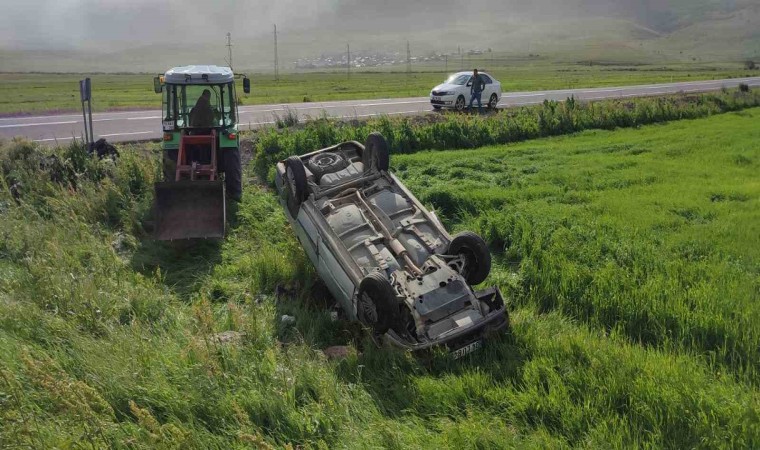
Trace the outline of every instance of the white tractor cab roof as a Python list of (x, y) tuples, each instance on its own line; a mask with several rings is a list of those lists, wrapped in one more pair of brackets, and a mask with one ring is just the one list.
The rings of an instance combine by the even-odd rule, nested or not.
[(168, 84), (186, 84), (190, 85), (205, 84), (220, 84), (234, 82), (234, 75), (231, 68), (212, 65), (189, 65), (187, 66), (175, 67), (167, 71), (164, 76), (164, 82)]

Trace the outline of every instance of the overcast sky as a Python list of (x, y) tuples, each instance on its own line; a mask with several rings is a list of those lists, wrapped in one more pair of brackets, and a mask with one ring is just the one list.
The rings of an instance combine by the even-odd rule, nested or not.
[(688, 10), (721, 9), (730, 10), (738, 3), (751, 4), (759, 0), (339, 0), (3, 0), (0, 17), (0, 48), (75, 49), (91, 49), (114, 50), (161, 44), (175, 46), (202, 42), (223, 44), (225, 32), (229, 31), (238, 39), (264, 35), (269, 36), (274, 23), (282, 30), (293, 32), (319, 27), (323, 30), (335, 30), (336, 41), (344, 42), (357, 33), (378, 34), (389, 31), (402, 33), (424, 29), (435, 31), (434, 41), (458, 27), (471, 29), (472, 22), (483, 21), (505, 23), (516, 20), (521, 24), (540, 21), (593, 16), (621, 16), (655, 28), (664, 29), (678, 24), (668, 19), (676, 16), (671, 9), (678, 9), (679, 17), (689, 18)]
[(316, 27), (334, 27), (336, 34), (351, 32), (377, 32), (390, 28), (400, 31), (416, 28), (437, 27), (442, 33), (476, 14), (490, 20), (504, 20), (526, 14), (542, 17), (556, 16), (560, 9), (573, 10), (583, 3), (593, 3), (600, 14), (608, 13), (606, 4), (624, 3), (629, 0), (333, 0), (44, 0), (4, 0), (0, 17), (0, 39), (4, 48), (75, 49), (118, 49), (165, 43), (173, 45), (223, 39), (228, 30), (241, 39), (270, 33), (273, 24), (284, 30), (294, 31)]
[(313, 26), (320, 14), (329, 13), (336, 2), (329, 0), (153, 0), (4, 0), (0, 17), (0, 39), (6, 48), (32, 47), (39, 48), (88, 48), (135, 47), (147, 44), (197, 42), (213, 39), (220, 40), (228, 30), (239, 36), (254, 36), (263, 32), (269, 33), (273, 23), (286, 23), (292, 28)]

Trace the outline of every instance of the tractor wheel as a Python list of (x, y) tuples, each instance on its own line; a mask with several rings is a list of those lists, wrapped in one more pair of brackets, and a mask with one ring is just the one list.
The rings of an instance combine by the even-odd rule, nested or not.
[(301, 203), (307, 198), (307, 182), (304, 164), (298, 156), (291, 156), (286, 159), (285, 163), (286, 169), (285, 178), (288, 194), (287, 202), (289, 210), (293, 218), (297, 218)]
[(163, 171), (164, 181), (175, 181), (176, 177), (176, 169), (178, 154), (178, 149), (170, 149), (164, 151), (163, 158)]
[(379, 171), (389, 171), (389, 146), (383, 135), (377, 132), (373, 132), (368, 137), (365, 143), (365, 148), (362, 154), (363, 163), (365, 172), (369, 172), (373, 166)]
[(242, 167), (239, 148), (224, 148), (222, 151), (224, 160), (225, 182), (226, 191), (228, 196), (235, 201), (240, 201), (242, 197)]
[(498, 101), (498, 97), (496, 93), (492, 94), (487, 105), (489, 109), (495, 110), (497, 107)]
[(454, 106), (456, 110), (462, 112), (465, 108), (465, 97), (461, 95), (456, 99)]
[(369, 274), (360, 282), (357, 307), (358, 316), (362, 323), (370, 327), (375, 333), (380, 335), (384, 334), (398, 322), (399, 312), (399, 304), (394, 290), (386, 275), (383, 272), (377, 271)]
[(491, 266), (491, 256), (487, 246), (481, 237), (470, 231), (464, 231), (454, 236), (448, 249), (447, 254), (452, 255), (462, 255), (464, 262), (460, 273), (470, 285), (476, 285), (482, 283), (486, 278), (490, 272)]

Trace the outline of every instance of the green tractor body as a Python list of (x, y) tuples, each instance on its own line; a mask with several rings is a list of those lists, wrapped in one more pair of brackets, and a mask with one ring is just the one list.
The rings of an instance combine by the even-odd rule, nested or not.
[[(165, 240), (224, 237), (226, 222), (226, 197), (239, 200), (242, 194), (237, 101), (234, 74), (230, 68), (214, 66), (185, 66), (171, 69), (162, 76), (154, 78), (154, 91), (162, 94), (162, 109), (164, 180), (155, 184), (156, 239)], [(250, 92), (249, 79), (243, 76), (244, 93)]]

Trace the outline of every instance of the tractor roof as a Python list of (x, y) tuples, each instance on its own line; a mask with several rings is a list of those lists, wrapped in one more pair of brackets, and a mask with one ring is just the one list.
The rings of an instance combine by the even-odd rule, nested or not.
[(190, 65), (186, 66), (176, 67), (169, 70), (165, 73), (164, 82), (171, 84), (216, 84), (232, 82), (235, 79), (231, 68), (212, 65)]

